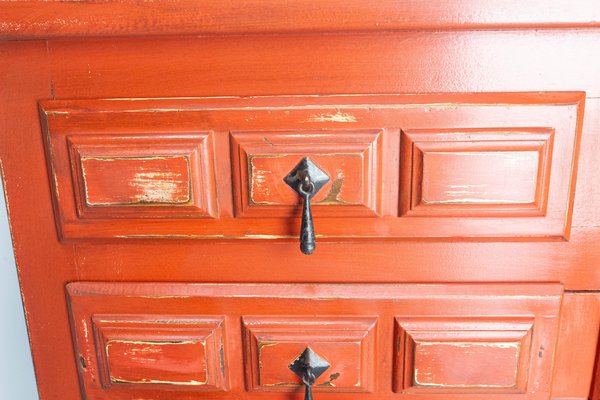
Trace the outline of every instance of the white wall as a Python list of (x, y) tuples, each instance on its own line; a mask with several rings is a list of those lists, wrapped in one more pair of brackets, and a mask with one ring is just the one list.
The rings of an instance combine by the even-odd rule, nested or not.
[(36, 387), (29, 345), (14, 258), (7, 218), (5, 200), (0, 182), (0, 330), (0, 400), (39, 400)]

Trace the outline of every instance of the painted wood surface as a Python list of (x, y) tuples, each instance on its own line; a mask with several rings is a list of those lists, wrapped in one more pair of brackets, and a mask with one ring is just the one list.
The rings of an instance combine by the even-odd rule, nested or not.
[[(252, 35), (205, 38), (120, 39), (48, 41), (54, 93), (52, 97), (66, 99), (179, 97), (184, 96), (243, 96), (333, 94), (439, 93), (569, 91), (582, 90), (590, 97), (600, 97), (600, 61), (590, 49), (596, 48), (600, 35), (597, 29), (579, 30), (558, 29), (542, 31), (442, 31), (429, 34), (417, 31), (372, 34), (328, 35), (325, 41), (321, 35)], [(169, 68), (177, 64), (177, 75)]]
[(328, 393), (373, 392), (375, 388), (375, 373), (377, 358), (377, 316), (369, 317), (346, 316), (341, 315), (333, 317), (316, 316), (312, 317), (243, 317), (244, 331), (245, 369), (247, 389), (255, 391), (297, 392), (302, 383), (299, 377), (288, 368), (282, 368), (281, 360), (289, 360), (291, 364), (308, 346), (330, 364), (329, 369), (315, 381), (314, 391)]
[(293, 6), (277, 0), (227, 1), (199, 2), (192, 0), (174, 0), (167, 4), (156, 1), (140, 3), (133, 0), (104, 2), (99, 4), (91, 2), (50, 2), (39, 0), (30, 0), (13, 3), (0, 4), (0, 13), (3, 17), (0, 27), (0, 38), (19, 39), (56, 37), (191, 34), (213, 34), (325, 32), (340, 31), (375, 31), (399, 29), (483, 29), (567, 27), (576, 28), (599, 27), (600, 8), (594, 0), (573, 0), (567, 3), (560, 0), (505, 1), (501, 4), (487, 0), (461, 0), (450, 3), (440, 0), (424, 2), (416, 0), (395, 1), (381, 0), (374, 4), (368, 0), (353, 0), (349, 1), (331, 0), (316, 2), (309, 0), (297, 0)]
[(440, 317), (431, 319), (423, 318), (397, 318), (396, 323), (397, 338), (396, 365), (403, 365), (403, 369), (397, 369), (395, 379), (395, 391), (419, 394), (461, 393), (470, 394), (497, 393), (510, 394), (527, 392), (531, 357), (535, 357), (535, 352), (531, 347), (533, 320), (526, 318), (499, 318), (495, 319), (475, 318), (455, 318)]
[(471, 131), (459, 132), (405, 131), (402, 137), (405, 156), (402, 160), (401, 169), (410, 170), (410, 185), (407, 181), (404, 186), (410, 186), (410, 195), (403, 199), (403, 212), (407, 215), (489, 215), (500, 214), (529, 215), (544, 214), (546, 210), (551, 164), (553, 137), (553, 131), (528, 131), (510, 130), (501, 132)]
[[(87, 361), (78, 365), (86, 396), (89, 400), (159, 397), (164, 393), (161, 385), (169, 385), (169, 399), (187, 399), (196, 387), (175, 382), (150, 384), (139, 383), (102, 385), (97, 377), (104, 362), (98, 360), (111, 339), (98, 342), (89, 331), (101, 321), (112, 324), (110, 315), (126, 314), (135, 324), (130, 328), (119, 327), (110, 337), (130, 338), (151, 350), (145, 343), (164, 337), (161, 341), (179, 341), (183, 332), (173, 333), (194, 326), (183, 316), (202, 315), (202, 319), (213, 320), (220, 316), (225, 339), (223, 353), (228, 362), (222, 371), (231, 385), (224, 393), (211, 389), (210, 398), (254, 398), (287, 399), (292, 393), (301, 397), (303, 389), (288, 366), (309, 346), (332, 365), (316, 384), (315, 393), (335, 399), (345, 399), (353, 392), (367, 399), (419, 399), (419, 393), (406, 389), (393, 394), (390, 390), (394, 381), (398, 390), (398, 377), (418, 366), (422, 373), (438, 371), (433, 377), (439, 384), (451, 386), (451, 391), (442, 391), (447, 399), (478, 399), (482, 392), (468, 387), (456, 387), (456, 377), (438, 372), (443, 368), (458, 367), (452, 351), (435, 360), (428, 357), (423, 349), (427, 344), (444, 343), (447, 349), (457, 342), (475, 342), (491, 344), (472, 347), (474, 355), (462, 355), (463, 371), (477, 371), (472, 383), (506, 383), (507, 377), (517, 375), (517, 382), (509, 389), (501, 388), (499, 393), (509, 393), (516, 399), (547, 399), (550, 394), (553, 355), (558, 332), (559, 314), (563, 290), (560, 284), (458, 284), (454, 285), (336, 284), (188, 284), (75, 282), (67, 287), (77, 353)], [(409, 348), (399, 346), (397, 324), (408, 331), (414, 342), (414, 358), (397, 355)], [(134, 377), (133, 373), (143, 371), (139, 360), (120, 357), (117, 361), (121, 370)], [(482, 360), (486, 355), (495, 358), (511, 346), (515, 360), (494, 363)], [(189, 356), (173, 350), (167, 355), (181, 358), (181, 363), (174, 363), (177, 369), (189, 362)], [(166, 361), (161, 364), (152, 364), (152, 374), (157, 374)], [(518, 346), (522, 352), (517, 358), (513, 346)]]
[(193, 217), (199, 218), (215, 216), (217, 212), (212, 141), (211, 133), (172, 132), (160, 135), (133, 132), (112, 134), (101, 134), (73, 135), (68, 130), (48, 138), (52, 147), (48, 154), (51, 160), (56, 207), (65, 218), (86, 219), (107, 219), (122, 218), (127, 219)]
[(559, 336), (555, 362), (552, 394), (553, 398), (598, 399), (600, 395), (597, 385), (597, 378), (599, 369), (598, 364), (600, 354), (598, 346), (598, 335), (600, 328), (600, 294), (596, 292), (585, 292), (583, 293), (566, 293), (563, 298)]
[[(302, 157), (309, 157), (329, 176), (330, 180), (311, 200), (314, 205), (313, 212), (316, 217), (322, 216), (337, 217), (376, 216), (381, 213), (382, 195), (382, 141), (384, 134), (381, 130), (363, 131), (359, 129), (344, 128), (327, 131), (319, 130), (313, 131), (302, 129), (290, 132), (231, 132), (231, 143), (235, 216), (262, 217), (282, 217), (299, 216), (301, 199), (283, 180)], [(311, 114), (309, 119), (318, 122), (357, 122), (352, 114), (334, 113)]]
[[(222, 282), (267, 282), (283, 284), (298, 282), (441, 282), (451, 291), (453, 282), (562, 282), (569, 291), (563, 304), (553, 380), (553, 398), (598, 398), (597, 390), (590, 393), (596, 351), (599, 315), (591, 299), (600, 288), (600, 207), (600, 169), (596, 168), (600, 145), (600, 68), (597, 2), (513, 2), (512, 7), (483, 1), (457, 1), (438, 9), (439, 2), (370, 2), (357, 13), (347, 2), (331, 16), (328, 9), (315, 13), (305, 2), (280, 13), (258, 9), (252, 2), (247, 9), (219, 3), (193, 3), (211, 12), (200, 13), (159, 10), (165, 3), (22, 2), (0, 2), (0, 31), (3, 38), (70, 37), (70, 40), (1, 41), (0, 152), (15, 251), (42, 400), (82, 399), (76, 373), (80, 360), (72, 350), (63, 285), (72, 281)], [(148, 98), (180, 106), (166, 98), (194, 97), (294, 96), (412, 94), (436, 93), (444, 102), (478, 93), (497, 106), (497, 119), (505, 115), (501, 105), (515, 101), (525, 93), (580, 92), (579, 122), (582, 127), (578, 161), (572, 165), (572, 187), (565, 225), (571, 227), (567, 240), (548, 241), (522, 237), (508, 241), (492, 237), (460, 242), (455, 237), (365, 242), (361, 239), (322, 239), (310, 270), (293, 240), (297, 227), (289, 226), (287, 242), (260, 239), (252, 226), (242, 233), (257, 240), (157, 240), (153, 237), (138, 239), (59, 241), (51, 202), (56, 198), (50, 155), (44, 156), (45, 139), (36, 110), (39, 100), (116, 99)], [(162, 224), (191, 213), (207, 225), (235, 217), (232, 163), (231, 137), (226, 129), (211, 133), (204, 160), (215, 167), (190, 178), (213, 177), (202, 192), (215, 194), (193, 210), (183, 210), (184, 205), (156, 205), (135, 210), (135, 206), (88, 207), (84, 223), (110, 219), (98, 237), (111, 234), (126, 220), (158, 219), (150, 210), (174, 208)], [(367, 224), (400, 212), (400, 175), (386, 174), (385, 165), (400, 166), (401, 131), (374, 124), (366, 128), (382, 131), (381, 217), (358, 218), (344, 230), (354, 235)], [(99, 119), (95, 126), (77, 123), (76, 137), (102, 135), (96, 128), (107, 127), (120, 140), (134, 129), (148, 144), (163, 147), (157, 137), (169, 136), (182, 120), (173, 112), (159, 124), (151, 112), (149, 118)], [(307, 130), (339, 131), (351, 110), (318, 111)], [(379, 368), (375, 388), (392, 393), (393, 353), (381, 351), (378, 343)], [(210, 392), (210, 398), (228, 397), (235, 388), (246, 388), (243, 358), (234, 358), (228, 368), (232, 370), (230, 392)], [(205, 134), (197, 125), (212, 126), (210, 112), (176, 134)], [(394, 318), (378, 319), (377, 335), (392, 335)], [(509, 128), (530, 133), (527, 114)], [(241, 319), (223, 325), (240, 340)], [(524, 178), (534, 172), (529, 165), (517, 193), (532, 193)], [(430, 365), (433, 379), (454, 379), (441, 373), (439, 366)], [(552, 116), (540, 119), (536, 127), (551, 131)], [(347, 218), (322, 219), (322, 226), (334, 226)], [(504, 185), (505, 198), (523, 201), (531, 196), (506, 195), (510, 186)], [(453, 112), (422, 107), (441, 118)], [(262, 228), (281, 229), (277, 224), (262, 218)], [(65, 194), (60, 203), (68, 199), (86, 205), (82, 198)], [(165, 373), (158, 363), (151, 373), (156, 378)], [(240, 345), (227, 350), (227, 354), (243, 355)], [(353, 286), (361, 306), (364, 299), (359, 287)], [(191, 314), (202, 315), (201, 307), (190, 306)], [(390, 233), (385, 226), (377, 226), (382, 237)], [(490, 376), (474, 375), (474, 382), (480, 383)], [(135, 380), (135, 369), (121, 370)], [(274, 398), (283, 393), (253, 393)], [(342, 314), (339, 308), (332, 308), (328, 316)], [(458, 126), (450, 116), (446, 129)], [(255, 317), (261, 304), (247, 311)], [(147, 306), (132, 311), (147, 315)], [(318, 393), (322, 396), (345, 397), (349, 395)], [(294, 288), (282, 285), (290, 298)], [(311, 292), (310, 296), (326, 297), (327, 293)], [(498, 125), (472, 126), (494, 130)], [(469, 294), (483, 294), (470, 285)], [(276, 315), (290, 315), (288, 306)], [(555, 154), (546, 159), (557, 166)], [(257, 121), (251, 132), (263, 129)], [(167, 363), (179, 354), (173, 349)], [(465, 305), (464, 313), (478, 311)], [(77, 168), (64, 176), (77, 176)], [(565, 138), (555, 130), (555, 140)], [(477, 355), (489, 351), (480, 346)], [(144, 146), (129, 144), (124, 149)]]
[[(14, 42), (0, 42), (0, 72), (3, 87), (0, 100), (0, 157), (2, 164), (4, 186), (16, 264), (18, 269), (25, 313), (40, 399), (78, 398), (80, 392), (68, 321), (68, 312), (65, 306), (64, 286), (66, 282), (78, 279), (71, 246), (62, 245), (53, 240), (55, 219), (48, 212), (51, 208), (51, 195), (45, 182), (48, 176), (44, 168), (45, 158), (40, 150), (44, 148), (35, 99), (51, 97), (51, 91), (48, 83), (50, 78), (44, 44), (39, 42), (18, 43)], [(27, 70), (28, 80), (21, 79)]]
[(189, 163), (185, 157), (171, 157), (149, 156), (124, 158), (112, 157), (82, 157), (81, 163), (86, 205), (90, 207), (120, 205), (155, 204), (187, 204), (193, 199), (190, 192)]
[[(142, 314), (136, 315), (94, 314), (91, 319), (91, 324), (84, 320), (85, 347), (80, 350), (79, 368), (85, 370), (90, 363), (98, 363), (98, 376), (102, 389), (115, 389), (116, 393), (122, 388), (144, 388), (145, 386), (167, 390), (183, 386), (186, 390), (217, 391), (227, 388), (227, 381), (223, 371), (227, 363), (224, 351), (223, 319), (218, 317)], [(89, 340), (89, 335), (93, 335), (94, 341)]]

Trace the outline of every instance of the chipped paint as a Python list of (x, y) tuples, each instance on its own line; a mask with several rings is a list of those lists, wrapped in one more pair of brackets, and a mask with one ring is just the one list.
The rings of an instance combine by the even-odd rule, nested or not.
[(269, 347), (275, 346), (280, 343), (276, 342), (273, 342), (263, 341), (257, 344), (257, 348), (258, 368), (262, 368), (262, 352), (264, 348)]
[(260, 352), (263, 348), (275, 346), (279, 344), (278, 342), (272, 342), (264, 341), (257, 344), (257, 348), (259, 351)]
[[(331, 110), (331, 116), (340, 113), (339, 109), (354, 110), (363, 110), (367, 111), (376, 110), (425, 109), (428, 111), (444, 111), (453, 110), (458, 108), (479, 107), (499, 108), (512, 107), (523, 107), (548, 106), (552, 103), (538, 103), (534, 102), (521, 104), (509, 103), (487, 103), (449, 102), (447, 103), (439, 102), (437, 103), (414, 103), (392, 104), (371, 103), (369, 104), (329, 104), (307, 105), (279, 106), (264, 106), (218, 107), (212, 106), (188, 108), (184, 109), (180, 108), (146, 108), (113, 110), (105, 109), (97, 109), (93, 111), (97, 113), (152, 113), (213, 111), (264, 111), (271, 112), (275, 111), (310, 110)], [(68, 109), (66, 110), (52, 110), (46, 111), (46, 113), (75, 114), (80, 110)], [(574, 102), (558, 103), (551, 105), (560, 105), (577, 107), (579, 101)], [(131, 102), (139, 99), (127, 99)], [(122, 99), (113, 99), (114, 102)]]
[(248, 155), (247, 165), (248, 175), (248, 203), (251, 205), (276, 205), (277, 203), (265, 201), (257, 202), (254, 200), (255, 196), (255, 187), (258, 186), (262, 189), (264, 194), (268, 196), (270, 195), (270, 190), (268, 186), (263, 184), (267, 181), (267, 176), (271, 174), (271, 170), (263, 170), (254, 166), (254, 157), (267, 158), (281, 158), (287, 156), (284, 154), (255, 154), (253, 155)]
[[(204, 319), (206, 320), (198, 320), (194, 319), (190, 320), (181, 319), (175, 318), (177, 319), (152, 319), (144, 320), (143, 323), (164, 324), (168, 324), (173, 323), (182, 325), (189, 324), (197, 325), (198, 324), (215, 324), (220, 327), (222, 321), (220, 320)], [(125, 324), (129, 323), (138, 325), (140, 322), (139, 320), (105, 319), (100, 319), (99, 322), (104, 323), (110, 323)], [(143, 298), (150, 298), (154, 299), (159, 298), (163, 298), (163, 296), (128, 296), (128, 297)], [(166, 298), (190, 298), (193, 296), (187, 296), (184, 295), (180, 296), (164, 296)], [(167, 342), (157, 342), (160, 343), (183, 343), (180, 341), (174, 342), (171, 341)], [(144, 341), (138, 343), (158, 343), (156, 342)], [(197, 343), (197, 341), (192, 341), (189, 343)]]
[[(485, 181), (477, 184), (465, 184), (461, 182), (467, 179), (481, 181), (472, 172), (464, 171), (466, 178), (454, 178), (459, 182), (452, 184), (439, 184), (433, 183), (433, 187), (441, 186), (438, 190), (442, 193), (432, 195), (441, 199), (427, 199), (427, 193), (423, 193), (422, 204), (530, 204), (536, 202), (537, 183), (539, 155), (536, 151), (523, 151), (505, 152), (496, 151), (492, 152), (455, 152), (446, 154), (445, 157), (454, 157), (458, 156), (462, 159), (475, 156), (485, 158), (489, 162), (500, 162), (497, 167), (511, 171), (520, 170), (522, 166), (526, 166), (534, 172), (529, 176), (519, 176), (517, 189), (506, 188), (507, 182), (499, 183), (494, 176), (485, 176)], [(430, 185), (430, 180), (424, 179), (421, 185)], [(523, 189), (525, 184), (530, 190)]]
[(45, 114), (47, 116), (54, 117), (64, 115), (68, 115), (72, 113), (69, 111), (46, 111)]
[(54, 163), (55, 157), (51, 140), (50, 133), (49, 129), (47, 129), (47, 119), (42, 121), (44, 125), (44, 129), (46, 129), (46, 136), (45, 134), (46, 146), (49, 153), (49, 157), (51, 161), (49, 164), (50, 172), (54, 185), (53, 187), (57, 203), (60, 199), (60, 194), (59, 190), (58, 177), (55, 170)]
[(132, 381), (116, 377), (110, 376), (110, 382), (118, 384), (163, 384), (183, 386), (200, 386), (209, 384), (207, 381), (202, 382), (193, 380), (182, 382), (184, 381), (174, 381), (160, 380), (144, 379), (137, 381)]
[[(248, 155), (247, 163), (248, 179), (248, 203), (250, 206), (261, 205), (282, 205), (282, 202), (260, 201), (255, 201), (256, 193), (268, 199), (271, 195), (271, 189), (265, 182), (280, 181), (279, 177), (274, 180), (270, 178), (272, 171), (268, 169), (262, 169), (255, 166), (254, 160), (258, 158), (269, 158), (273, 159), (294, 156), (298, 154), (280, 153), (278, 154), (256, 154)], [(329, 187), (329, 192), (324, 199), (316, 202), (314, 204), (327, 205), (344, 205), (359, 204), (347, 202), (341, 199), (341, 195), (343, 190), (344, 171), (339, 168), (336, 172), (336, 177)], [(310, 156), (328, 157), (351, 156), (356, 156), (356, 153), (348, 153), (341, 152), (337, 153), (311, 153)], [(304, 138), (311, 135), (301, 135)]]
[(515, 388), (517, 384), (515, 383), (511, 385), (504, 385), (482, 384), (473, 385), (461, 384), (452, 384), (432, 383), (428, 383), (420, 382), (418, 377), (432, 375), (429, 373), (421, 373), (417, 367), (413, 371), (413, 386), (427, 387), (442, 388), (505, 388)]
[[(435, 200), (435, 201), (423, 199), (422, 202), (424, 204), (528, 204), (528, 202), (524, 202), (520, 200), (493, 199), (486, 199), (472, 198), (466, 197), (464, 198), (460, 198), (444, 200)], [(457, 191), (445, 191), (444, 193), (450, 196), (454, 196), (461, 195), (461, 192)]]
[(203, 342), (186, 340), (176, 341), (147, 341), (125, 340), (109, 340), (106, 344), (107, 349), (114, 343), (128, 344), (141, 345), (150, 345), (154, 346), (169, 345), (194, 344), (199, 343), (205, 344)]
[(419, 346), (439, 346), (441, 345), (446, 346), (463, 348), (484, 347), (489, 347), (505, 349), (511, 348), (520, 349), (520, 343), (512, 343), (490, 342), (451, 342), (447, 341), (443, 342), (435, 341), (428, 341), (426, 342), (417, 342)]
[(224, 379), (225, 375), (225, 354), (223, 344), (221, 343), (219, 350), (219, 354), (220, 368), (221, 374)]
[(131, 238), (138, 239), (155, 239), (159, 238), (164, 239), (224, 239), (230, 238), (232, 239), (240, 237), (235, 236), (227, 236), (222, 234), (200, 235), (171, 234), (130, 234), (128, 235), (115, 235), (116, 238), (123, 238), (127, 239)]
[[(173, 346), (190, 344), (195, 345), (200, 345), (206, 348), (206, 340), (200, 341), (193, 340), (163, 341), (148, 341), (126, 340), (109, 340), (105, 345), (105, 352), (109, 366), (110, 364), (110, 347), (115, 344), (137, 345), (134, 347), (130, 347), (119, 355), (127, 356), (130, 360), (141, 364), (154, 363), (158, 361), (151, 357), (164, 351), (160, 346)], [(113, 383), (155, 384), (184, 385), (191, 385), (196, 386), (208, 384), (208, 374), (204, 382), (192, 380), (188, 381), (172, 381), (148, 379), (143, 378), (139, 380), (130, 380), (120, 377), (116, 377), (111, 375), (109, 380)]]
[(251, 160), (249, 160), (251, 170), (250, 175), (251, 179), (249, 181), (249, 203), (252, 205), (273, 205), (278, 203), (263, 201), (259, 202), (255, 200), (255, 195), (259, 190), (261, 195), (267, 197), (271, 196), (270, 187), (265, 184), (269, 179), (269, 175), (271, 175), (272, 171), (257, 168)]
[(141, 189), (144, 193), (134, 196), (135, 202), (142, 203), (186, 203), (190, 201), (189, 191), (184, 200), (177, 200), (177, 195), (181, 186), (175, 181), (183, 175), (179, 173), (167, 172), (137, 172), (129, 183), (132, 188)]
[(342, 112), (338, 111), (334, 113), (326, 113), (310, 115), (308, 119), (303, 122), (331, 122), (352, 123), (356, 123), (357, 119), (354, 115), (347, 113)]
[[(234, 235), (210, 234), (212, 235), (189, 235), (165, 234), (167, 235), (159, 234), (131, 234), (127, 235), (116, 235), (115, 238), (140, 239), (251, 239), (249, 240), (258, 239), (290, 239), (297, 238), (297, 236), (291, 235), (274, 235), (252, 234), (247, 234), (242, 236)], [(324, 235), (316, 235), (317, 238), (324, 238)]]
[(87, 364), (85, 360), (85, 359), (82, 354), (79, 354), (79, 364), (82, 370), (83, 369), (87, 369)]
[[(516, 362), (519, 360), (521, 348), (521, 343), (485, 342), (442, 342), (430, 341), (428, 342), (418, 342), (419, 347), (428, 346), (448, 346), (466, 349), (463, 354), (475, 354), (474, 348), (481, 347), (489, 347), (503, 349), (516, 349), (514, 356)], [(515, 368), (514, 375), (514, 383), (510, 385), (478, 384), (446, 384), (433, 382), (427, 383), (419, 381), (419, 377), (432, 379), (432, 372), (421, 372), (418, 368), (414, 368), (413, 373), (413, 382), (415, 386), (445, 388), (514, 388), (517, 386), (518, 368)]]
[[(322, 383), (317, 385), (317, 386), (322, 387), (334, 387), (336, 386), (333, 382), (341, 376), (341, 373), (339, 372), (335, 372), (337, 373), (330, 374), (329, 379), (328, 381)], [(359, 384), (358, 386), (360, 386), (360, 381)]]
[(329, 191), (325, 197), (321, 200), (315, 203), (317, 204), (326, 205), (343, 205), (354, 204), (345, 201), (340, 198), (343, 190), (344, 177), (344, 171), (338, 170), (335, 178), (329, 188)]
[[(80, 160), (80, 165), (86, 202), (87, 206), (133, 206), (145, 204), (171, 204), (183, 205), (192, 203), (192, 184), (188, 177), (191, 176), (191, 169), (189, 157), (154, 156), (138, 157), (122, 157), (100, 156), (89, 157), (83, 156)], [(146, 171), (142, 170), (135, 173), (129, 181), (127, 185), (135, 192), (130, 196), (132, 200), (124, 203), (116, 202), (102, 202), (90, 200), (88, 174), (86, 167), (86, 161), (107, 162), (112, 162), (126, 160), (132, 161), (157, 160), (165, 160), (179, 158), (185, 160), (188, 175), (185, 177), (181, 172), (161, 171), (154, 170)], [(187, 182), (183, 179), (187, 178)]]
[(84, 337), (87, 342), (89, 334), (86, 318), (82, 319), (83, 331)]
[(274, 387), (289, 386), (296, 387), (301, 386), (301, 384), (293, 382), (279, 382), (275, 383), (268, 384), (264, 383), (260, 385), (262, 386), (269, 387)]
[[(255, 234), (254, 234), (247, 234), (246, 233), (245, 238), (252, 239), (276, 239), (284, 237), (284, 236), (278, 235)], [(285, 237), (290, 238), (293, 236), (285, 236)]]
[(315, 385), (318, 387), (333, 387), (337, 386), (330, 381), (326, 381), (322, 383)]

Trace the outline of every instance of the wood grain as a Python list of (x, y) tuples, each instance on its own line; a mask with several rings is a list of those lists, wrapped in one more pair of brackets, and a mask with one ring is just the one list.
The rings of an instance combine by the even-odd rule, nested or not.
[(543, 1), (506, 1), (501, 4), (487, 0), (461, 0), (450, 3), (440, 0), (424, 2), (415, 0), (401, 1), (381, 0), (376, 3), (365, 0), (327, 0), (318, 2), (298, 0), (291, 6), (285, 2), (270, 0), (197, 2), (192, 0), (176, 0), (165, 3), (152, 1), (141, 3), (132, 0), (97, 3), (91, 2), (50, 2), (38, 0), (0, 3), (0, 13), (3, 17), (0, 26), (0, 39), (23, 39), (57, 37), (89, 36), (234, 34), (287, 32), (381, 31), (415, 29), (486, 29), (566, 27), (573, 28), (597, 27), (600, 16), (598, 4), (592, 0), (576, 0), (566, 3), (559, 0)]
[(155, 156), (147, 158), (86, 157), (81, 160), (82, 174), (84, 181), (86, 200), (86, 205), (91, 206), (133, 205), (140, 204), (185, 204), (191, 201), (189, 170), (189, 161), (184, 157), (166, 157)]
[[(489, 92), (584, 91), (591, 97), (600, 97), (600, 61), (590, 49), (595, 49), (600, 38), (600, 30), (549, 30), (545, 31), (470, 31), (429, 33), (416, 31), (372, 34), (328, 35), (325, 40), (321, 35), (256, 35), (206, 38), (122, 39), (50, 41), (48, 45), (54, 85), (54, 95), (58, 98), (136, 98), (194, 96), (242, 96), (332, 94), (449, 93)], [(175, 76), (171, 65), (177, 65)]]
[[(556, 398), (570, 398), (595, 399), (591, 393), (592, 381), (598, 369), (594, 369), (598, 348), (598, 338), (600, 330), (600, 295), (594, 291), (586, 293), (566, 293), (563, 299), (559, 336), (555, 363), (552, 396)], [(598, 396), (598, 392), (594, 391), (595, 396)]]
[(50, 78), (46, 46), (39, 42), (18, 43), (14, 42), (0, 42), (0, 73), (2, 84), (0, 99), (0, 152), (3, 180), (16, 264), (23, 298), (24, 311), (28, 328), (40, 398), (47, 400), (73, 398), (79, 396), (79, 388), (68, 324), (68, 315), (65, 302), (64, 283), (78, 278), (72, 246), (62, 245), (55, 240), (55, 222), (52, 212), (52, 198), (48, 180), (41, 128), (36, 110), (37, 99), (51, 96)]

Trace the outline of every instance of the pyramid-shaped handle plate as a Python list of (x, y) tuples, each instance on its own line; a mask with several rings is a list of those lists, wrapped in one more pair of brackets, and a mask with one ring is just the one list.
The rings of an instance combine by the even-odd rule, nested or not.
[(292, 188), (297, 193), (301, 196), (303, 195), (300, 190), (300, 186), (308, 179), (314, 187), (311, 192), (309, 197), (313, 197), (330, 179), (328, 175), (321, 169), (309, 158), (305, 157), (296, 165), (284, 179), (284, 182)]
[(288, 366), (292, 371), (302, 379), (309, 368), (312, 372), (312, 373), (316, 379), (326, 371), (330, 367), (329, 363), (316, 353), (309, 347), (308, 347)]

